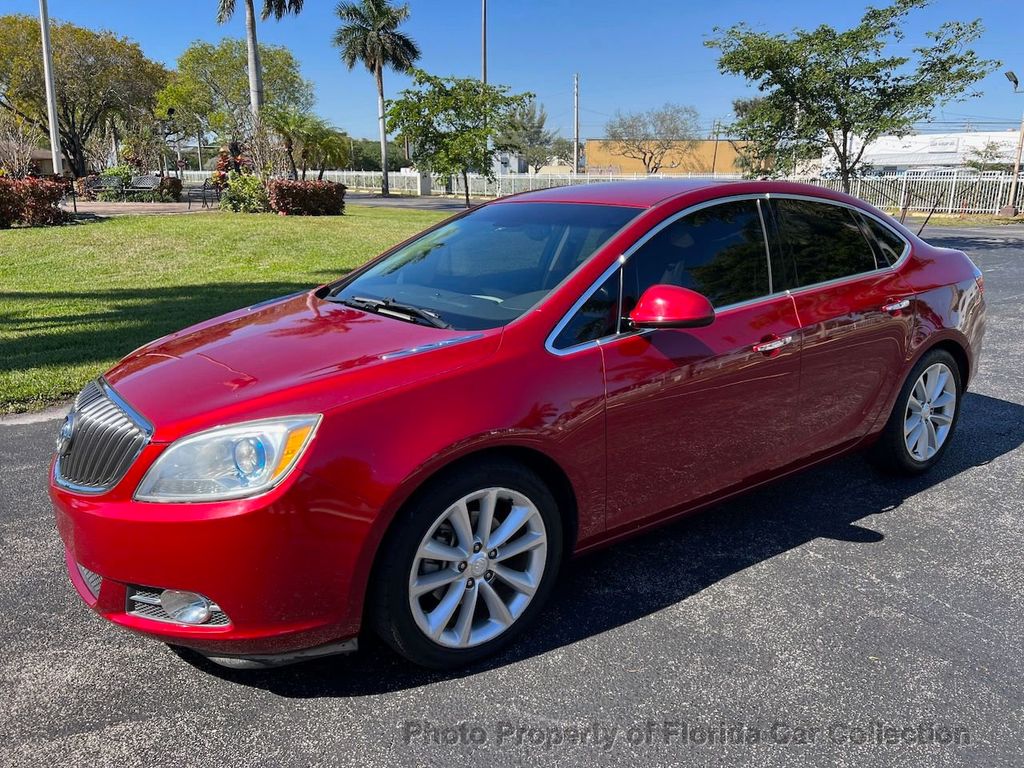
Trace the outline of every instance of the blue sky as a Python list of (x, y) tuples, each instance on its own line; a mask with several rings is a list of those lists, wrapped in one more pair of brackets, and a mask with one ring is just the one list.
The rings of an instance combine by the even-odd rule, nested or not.
[[(579, 72), (581, 80), (581, 136), (600, 136), (607, 118), (617, 110), (644, 110), (672, 101), (696, 107), (707, 130), (715, 119), (728, 119), (732, 99), (752, 92), (743, 80), (720, 75), (715, 68), (716, 52), (702, 45), (714, 27), (744, 21), (761, 30), (780, 31), (826, 23), (845, 27), (858, 21), (864, 7), (860, 3), (801, 0), (692, 2), (685, 0), (489, 0), (488, 81), (508, 85), (518, 91), (533, 91), (549, 112), (549, 124), (568, 136), (572, 129), (572, 73)], [(1024, 9), (1019, 0), (936, 0), (926, 9), (913, 13), (901, 51), (923, 42), (923, 33), (949, 19), (982, 18), (986, 32), (977, 48), (984, 57), (1002, 60), (1005, 66), (981, 83), (982, 97), (946, 107), (931, 130), (960, 128), (968, 122), (989, 130), (1015, 127), (1024, 106), (1024, 95), (1014, 95), (1001, 69), (1015, 69), (1024, 81), (1024, 49), (1019, 40), (1024, 27)], [(364, 70), (346, 71), (329, 41), (338, 23), (332, 0), (307, 0), (302, 15), (259, 24), (260, 41), (288, 46), (299, 58), (304, 76), (315, 82), (318, 112), (337, 126), (357, 136), (375, 136), (376, 103), (372, 77)], [(134, 0), (50, 0), (50, 16), (90, 27), (105, 28), (137, 40), (147, 55), (171, 66), (190, 41), (244, 35), (244, 16), (240, 9), (227, 25), (215, 25), (215, 0), (178, 0), (172, 3)], [(410, 0), (412, 14), (406, 28), (423, 49), (422, 67), (436, 74), (480, 75), (480, 0)], [(3, 0), (3, 12), (38, 13), (37, 0)], [(388, 97), (393, 96), (409, 81), (391, 72), (384, 81)]]

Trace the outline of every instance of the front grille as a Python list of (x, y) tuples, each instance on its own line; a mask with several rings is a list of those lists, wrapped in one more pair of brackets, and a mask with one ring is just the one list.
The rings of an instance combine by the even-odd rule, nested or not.
[(102, 577), (98, 574), (86, 568), (80, 564), (76, 563), (79, 572), (88, 589), (94, 598), (98, 597), (99, 592), (102, 584)]
[[(160, 603), (161, 590), (148, 587), (132, 585), (127, 589), (126, 611), (130, 614), (158, 621), (181, 624), (166, 613)], [(230, 621), (226, 614), (214, 603), (211, 607), (211, 615), (208, 621), (200, 625), (188, 625), (200, 627), (221, 627), (230, 625)]]
[(78, 396), (65, 425), (71, 424), (71, 435), (57, 461), (56, 478), (59, 483), (72, 489), (87, 492), (101, 492), (110, 489), (121, 480), (148, 441), (152, 432), (151, 426), (100, 379), (89, 383)]

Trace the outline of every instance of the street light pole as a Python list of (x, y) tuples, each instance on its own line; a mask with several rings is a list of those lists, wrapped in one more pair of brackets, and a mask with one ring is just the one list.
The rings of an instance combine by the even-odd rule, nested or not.
[(481, 81), (485, 86), (487, 83), (487, 0), (482, 0), (482, 16), (481, 39)]
[[(1020, 127), (1008, 202), (999, 212), (1001, 216), (1014, 217), (1020, 212), (1016, 205), (1022, 156), (1024, 149), (1024, 115), (1023, 113)], [(1013, 71), (1008, 71), (1004, 73), (1014, 88), (1014, 93), (1020, 93), (1018, 79)]]
[(60, 148), (59, 129), (55, 96), (47, 4), (47, 0), (39, 0), (40, 25), (41, 29), (41, 41), (43, 56), (45, 88), (47, 100), (48, 118), (53, 170), (54, 174), (58, 176), (63, 176), (63, 166)]

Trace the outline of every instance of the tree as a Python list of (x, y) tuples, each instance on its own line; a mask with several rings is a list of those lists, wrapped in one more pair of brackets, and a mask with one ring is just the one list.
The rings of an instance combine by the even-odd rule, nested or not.
[(851, 181), (861, 169), (864, 149), (882, 134), (905, 135), (916, 122), (927, 120), (938, 106), (974, 95), (972, 87), (995, 67), (996, 62), (982, 60), (967, 46), (981, 35), (981, 22), (947, 22), (927, 35), (930, 44), (912, 49), (915, 57), (886, 54), (888, 44), (902, 42), (905, 17), (913, 10), (926, 6), (929, 0), (898, 0), (886, 8), (869, 8), (857, 25), (843, 32), (825, 24), (811, 31), (799, 29), (788, 35), (757, 32), (744, 24), (716, 30), (717, 36), (705, 44), (721, 51), (718, 67), (722, 73), (743, 76), (756, 85), (763, 96), (756, 108), (732, 126), (736, 133), (762, 143), (761, 155), (769, 155), (780, 147), (835, 153), (844, 189), (849, 190)]
[(989, 141), (980, 147), (972, 148), (968, 153), (968, 158), (965, 163), (966, 166), (982, 172), (989, 171), (996, 171), (1006, 173), (1012, 172), (1012, 162), (1008, 157), (1008, 152), (999, 142)]
[(693, 107), (669, 104), (664, 107), (641, 113), (627, 113), (617, 112), (605, 127), (606, 138), (602, 145), (611, 153), (642, 161), (648, 175), (656, 173), (664, 167), (675, 168), (682, 164), (683, 156), (695, 148), (698, 129), (698, 114)]
[[(190, 133), (197, 128), (199, 132), (213, 131), (233, 140), (244, 140), (255, 130), (254, 117), (250, 109), (248, 77), (246, 73), (246, 43), (240, 39), (226, 38), (217, 43), (194, 42), (178, 57), (176, 70), (168, 84), (158, 95), (158, 113), (165, 114), (169, 108), (175, 109), (174, 118)], [(266, 106), (275, 110), (309, 112), (314, 102), (313, 85), (302, 77), (297, 59), (286, 47), (261, 45), (259, 49), (262, 65), (263, 101)]]
[(292, 108), (277, 108), (264, 111), (268, 126), (281, 138), (290, 169), (290, 178), (298, 179), (298, 172), (295, 157), (296, 151), (301, 151), (312, 133), (318, 129), (316, 118)]
[[(113, 115), (130, 120), (133, 115), (152, 111), (156, 93), (167, 81), (167, 72), (161, 65), (146, 58), (136, 43), (108, 32), (85, 29), (69, 23), (54, 23), (50, 32), (61, 149), (73, 173), (79, 177), (87, 172), (86, 143)], [(49, 131), (39, 26), (37, 19), (23, 15), (0, 16), (0, 108), (34, 125), (45, 134)]]
[(469, 204), (468, 172), (473, 169), (493, 179), (493, 160), (496, 153), (512, 149), (502, 138), (507, 136), (513, 118), (532, 98), (531, 94), (511, 95), (507, 87), (486, 85), (475, 79), (431, 76), (420, 69), (413, 72), (414, 87), (403, 91), (388, 109), (388, 129), (397, 131), (412, 144), (414, 160), (419, 168), (444, 175), (461, 174), (464, 183), (466, 208)]
[(763, 97), (734, 99), (733, 110), (736, 120), (729, 128), (734, 137), (729, 141), (737, 153), (737, 163), (748, 177), (782, 177), (794, 174), (802, 162), (820, 157), (820, 151), (814, 146), (809, 146), (791, 132), (779, 132), (778, 127), (781, 116), (777, 114), (777, 107)]
[[(336, 13), (343, 23), (335, 33), (332, 43), (340, 49), (342, 60), (350, 71), (359, 61), (374, 75), (377, 87), (379, 136), (382, 169), (388, 169), (383, 70), (388, 67), (398, 72), (409, 72), (420, 57), (420, 50), (412, 38), (397, 29), (409, 16), (409, 5), (393, 6), (386, 0), (360, 0), (360, 2), (340, 2), (336, 8)], [(382, 176), (382, 195), (389, 195), (388, 177), (386, 171)]]
[(348, 137), (343, 133), (321, 121), (316, 119), (311, 129), (307, 134), (301, 150), (302, 168), (302, 178), (305, 179), (307, 167), (318, 168), (318, 180), (322, 180), (324, 173), (328, 166), (335, 168), (342, 168), (350, 163), (350, 142)]
[(536, 100), (531, 100), (512, 115), (507, 134), (502, 137), (503, 142), (514, 148), (526, 161), (535, 173), (548, 163), (553, 153), (553, 143), (555, 139), (555, 133), (546, 129), (547, 113), (543, 106), (538, 107)]
[[(248, 79), (250, 108), (253, 114), (257, 116), (264, 103), (263, 72), (261, 62), (261, 52), (257, 43), (255, 12), (253, 0), (244, 0), (246, 16), (246, 43), (247, 49), (246, 70)], [(298, 14), (302, 11), (303, 0), (264, 0), (261, 16), (262, 21), (273, 15), (277, 21), (287, 14)], [(233, 16), (235, 8), (235, 0), (218, 0), (217, 24), (224, 24)]]
[(0, 111), (0, 169), (4, 174), (16, 178), (23, 178), (29, 174), (32, 169), (32, 154), (40, 145), (44, 137), (38, 127), (26, 119), (5, 111)]
[[(557, 137), (552, 140), (551, 149), (551, 157), (555, 158), (562, 161), (571, 166), (573, 161), (573, 140), (562, 137)], [(577, 155), (582, 161), (583, 155), (583, 146), (581, 143), (577, 150)], [(579, 168), (573, 170), (574, 173), (579, 171)]]

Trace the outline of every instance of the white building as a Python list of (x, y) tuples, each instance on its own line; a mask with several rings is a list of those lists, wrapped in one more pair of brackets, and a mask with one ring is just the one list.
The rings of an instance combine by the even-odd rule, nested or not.
[[(1011, 165), (1015, 156), (1019, 134), (1016, 130), (992, 132), (931, 133), (903, 136), (882, 136), (868, 145), (863, 156), (863, 162), (877, 172), (894, 173), (914, 168), (926, 168), (933, 169), (962, 167), (975, 158), (975, 154), (991, 143), (998, 147), (998, 158), (994, 161)], [(822, 159), (822, 167), (826, 170), (834, 169), (836, 165), (835, 154), (828, 153)]]

